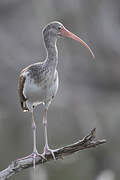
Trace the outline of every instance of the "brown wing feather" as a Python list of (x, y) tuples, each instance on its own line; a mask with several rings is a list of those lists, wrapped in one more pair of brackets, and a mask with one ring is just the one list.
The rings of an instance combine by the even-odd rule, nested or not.
[(24, 95), (23, 92), (24, 85), (26, 78), (23, 73), (25, 71), (21, 71), (18, 83), (18, 92), (19, 94), (21, 107), (24, 112), (30, 111), (29, 110), (26, 104), (26, 100), (27, 100)]

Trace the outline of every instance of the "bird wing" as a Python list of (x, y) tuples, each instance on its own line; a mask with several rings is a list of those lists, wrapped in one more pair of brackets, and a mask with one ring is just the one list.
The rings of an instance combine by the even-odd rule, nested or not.
[(42, 63), (38, 62), (40, 63), (35, 63), (28, 66), (24, 69), (21, 71), (18, 83), (18, 91), (20, 99), (21, 107), (24, 112), (29, 111), (29, 108), (28, 108), (26, 103), (27, 99), (24, 94), (23, 89), (24, 91), (24, 85), (26, 80), (26, 76), (25, 74), (29, 75), (30, 78), (34, 80), (34, 83), (36, 83), (40, 85), (41, 83), (42, 85), (42, 83), (47, 81), (47, 78), (49, 78), (49, 70), (47, 64), (43, 63)]
[(26, 100), (27, 100), (23, 93), (24, 86), (26, 78), (24, 74), (24, 70), (22, 70), (20, 74), (20, 75), (18, 83), (18, 90), (20, 101), (21, 107), (24, 112), (26, 111), (30, 111), (29, 110), (26, 104)]
[(37, 63), (35, 63), (28, 66), (25, 70), (27, 70), (28, 73), (29, 71), (29, 75), (31, 79), (34, 79), (34, 83), (36, 83), (40, 85), (44, 80), (45, 82), (46, 77), (47, 79), (47, 74), (49, 73), (49, 69), (46, 63), (44, 61), (43, 63), (41, 62)]

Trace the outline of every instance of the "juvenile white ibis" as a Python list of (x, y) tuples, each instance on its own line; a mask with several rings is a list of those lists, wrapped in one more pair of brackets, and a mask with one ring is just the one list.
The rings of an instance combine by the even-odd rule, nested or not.
[[(94, 55), (92, 51), (88, 45), (81, 39), (69, 31), (59, 22), (55, 21), (48, 24), (46, 26), (43, 30), (43, 34), (45, 45), (47, 52), (47, 56), (44, 62), (40, 62), (32, 64), (27, 67), (21, 71), (19, 79), (19, 85), (18, 89), (22, 110), (25, 112), (31, 112), (32, 114), (32, 118), (33, 140), (33, 153), (30, 155), (33, 159), (33, 164), (35, 168), (35, 159), (37, 155), (39, 155), (43, 158), (45, 159), (45, 157), (46, 153), (50, 152), (52, 155), (54, 160), (55, 158), (54, 152), (53, 150), (49, 148), (48, 142), (47, 131), (47, 113), (49, 106), (51, 103), (57, 92), (59, 82), (57, 69), (58, 59), (58, 53), (56, 43), (58, 38), (62, 36), (71, 38), (79, 42), (88, 49), (93, 57), (94, 59)], [(44, 150), (43, 154), (38, 154), (37, 148), (36, 145), (36, 125), (34, 119), (34, 108), (41, 103), (43, 104), (44, 108), (43, 124), (45, 129), (44, 136), (45, 134), (45, 143)]]

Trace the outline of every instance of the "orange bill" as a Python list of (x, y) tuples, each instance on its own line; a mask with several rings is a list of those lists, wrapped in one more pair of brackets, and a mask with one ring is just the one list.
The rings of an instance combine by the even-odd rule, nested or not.
[(88, 49), (91, 54), (94, 59), (95, 57), (95, 56), (91, 49), (90, 48), (84, 41), (74, 34), (66, 29), (66, 28), (63, 27), (61, 30), (61, 35), (64, 36), (71, 38), (81, 43), (82, 45)]

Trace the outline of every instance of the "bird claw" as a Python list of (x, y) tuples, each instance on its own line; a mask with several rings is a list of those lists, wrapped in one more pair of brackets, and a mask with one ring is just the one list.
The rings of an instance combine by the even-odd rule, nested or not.
[(45, 148), (43, 154), (41, 154), (45, 157), (46, 154), (51, 153), (52, 156), (54, 160), (56, 160), (55, 153), (54, 155), (54, 150), (53, 150), (49, 148)]
[(44, 161), (48, 161), (47, 160), (44, 154), (39, 154), (40, 158), (41, 156), (42, 164)]
[(32, 154), (33, 162), (33, 166), (35, 169), (35, 161), (36, 157), (41, 157), (42, 163), (47, 160), (43, 154), (39, 154), (38, 152), (33, 152)]
[(42, 161), (42, 163), (47, 160), (45, 157), (45, 155), (41, 154), (40, 154), (37, 152), (33, 152), (33, 153), (25, 157), (18, 159), (16, 160), (18, 161), (27, 159), (32, 158), (33, 160), (33, 168), (35, 168), (36, 163), (35, 160), (36, 162), (36, 157), (41, 157)]

